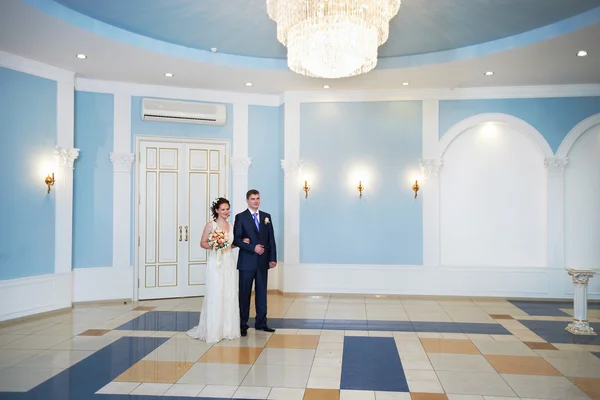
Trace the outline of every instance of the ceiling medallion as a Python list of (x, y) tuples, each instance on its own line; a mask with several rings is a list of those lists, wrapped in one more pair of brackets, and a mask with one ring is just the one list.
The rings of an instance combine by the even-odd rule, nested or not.
[(287, 49), (288, 66), (294, 72), (311, 77), (328, 78), (340, 78), (353, 76), (369, 72), (377, 65), (378, 47), (387, 41), (389, 34), (389, 22), (399, 11), (401, 0), (267, 0), (267, 11), (270, 18), (277, 23), (277, 38)]

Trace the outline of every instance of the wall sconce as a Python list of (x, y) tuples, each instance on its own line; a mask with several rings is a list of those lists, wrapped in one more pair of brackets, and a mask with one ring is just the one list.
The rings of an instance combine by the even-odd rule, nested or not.
[(412, 189), (414, 192), (415, 193), (414, 198), (417, 198), (417, 193), (420, 188), (419, 183), (418, 185), (418, 180), (415, 180), (415, 182), (412, 187)]
[(45, 179), (45, 183), (48, 187), (48, 192), (46, 193), (50, 193), (51, 187), (52, 186), (53, 186), (55, 182), (54, 173), (51, 174), (53, 175), (48, 174), (48, 175)]
[(359, 181), (359, 186), (358, 184), (357, 189), (359, 192), (359, 197), (362, 198), (362, 193), (364, 189), (364, 186), (362, 185), (362, 181)]
[(303, 189), (305, 193), (305, 198), (309, 197), (308, 196), (308, 193), (310, 189), (310, 185), (309, 187), (306, 180), (304, 183)]

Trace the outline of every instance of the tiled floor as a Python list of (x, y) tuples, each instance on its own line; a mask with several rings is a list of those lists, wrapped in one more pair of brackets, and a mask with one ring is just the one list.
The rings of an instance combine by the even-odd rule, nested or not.
[[(600, 399), (600, 336), (574, 336), (564, 330), (572, 315), (572, 304), (568, 302), (510, 301), (495, 299), (406, 298), (378, 296), (316, 296), (294, 297), (269, 294), (269, 325), (278, 329), (274, 335), (251, 330), (246, 338), (211, 345), (188, 338), (184, 332), (198, 322), (202, 299), (173, 299), (121, 305), (111, 304), (76, 307), (70, 312), (0, 326), (0, 399), (122, 400), (185, 399), (199, 397), (211, 399), (358, 400), (417, 400)], [(590, 319), (595, 330), (600, 332), (600, 303), (589, 303)]]

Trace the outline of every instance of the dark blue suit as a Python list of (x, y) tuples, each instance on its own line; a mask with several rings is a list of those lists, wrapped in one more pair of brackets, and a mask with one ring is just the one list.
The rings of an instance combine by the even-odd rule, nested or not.
[[(259, 211), (259, 228), (257, 228), (250, 209), (236, 215), (234, 226), (234, 245), (240, 248), (237, 266), (239, 273), (239, 293), (240, 315), (240, 326), (242, 330), (247, 329), (248, 325), (250, 303), (253, 281), (255, 286), (255, 306), (257, 315), (255, 325), (256, 330), (267, 327), (267, 287), (269, 262), (277, 262), (275, 238), (270, 214)], [(265, 252), (261, 255), (255, 254), (255, 247), (258, 243), (263, 245)], [(250, 244), (243, 243), (244, 238), (250, 239)]]

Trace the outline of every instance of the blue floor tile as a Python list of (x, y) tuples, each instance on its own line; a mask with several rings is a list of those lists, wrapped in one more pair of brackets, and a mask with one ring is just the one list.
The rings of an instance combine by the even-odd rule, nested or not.
[[(124, 337), (103, 348), (25, 393), (0, 393), (0, 400), (20, 400), (84, 400), (94, 398), (109, 400), (117, 399), (114, 395), (94, 395), (94, 393), (116, 378), (129, 368), (166, 341), (168, 338), (132, 337)], [(136, 400), (141, 400), (140, 396), (136, 396)]]
[(373, 331), (385, 331), (408, 332), (414, 332), (414, 327), (412, 322), (408, 321), (368, 321), (368, 330)]
[[(525, 320), (519, 320), (522, 324), (549, 343), (564, 343), (587, 344), (600, 344), (600, 340), (599, 336), (592, 336), (574, 335), (565, 330), (569, 322), (567, 321), (547, 321)], [(591, 325), (596, 331), (600, 331), (600, 323), (592, 323)]]
[(457, 324), (453, 322), (418, 322), (414, 321), (412, 324), (415, 332), (425, 332), (448, 333), (462, 333), (462, 332)]
[(346, 337), (344, 339), (344, 346), (342, 364), (341, 389), (350, 390), (387, 391), (404, 392), (409, 391), (407, 382), (394, 339), (378, 337)]
[(510, 335), (511, 333), (505, 328), (501, 324), (487, 323), (456, 323), (462, 333), (469, 334), (479, 334)]
[[(510, 302), (523, 311), (532, 316), (568, 316), (570, 315), (559, 309), (573, 309), (573, 301), (537, 301), (511, 300)], [(588, 302), (588, 309), (600, 309), (600, 303), (596, 302)]]
[(325, 320), (323, 324), (323, 329), (328, 330), (351, 330), (364, 331), (368, 330), (368, 325), (366, 320)]

